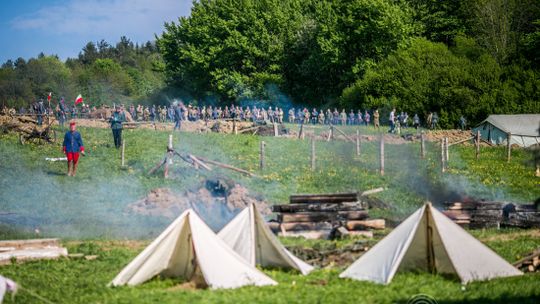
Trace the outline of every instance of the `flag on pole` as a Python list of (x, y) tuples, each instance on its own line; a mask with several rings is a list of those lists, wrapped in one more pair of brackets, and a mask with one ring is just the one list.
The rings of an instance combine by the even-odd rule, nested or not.
[(76, 99), (75, 101), (75, 105), (76, 105), (83, 102), (83, 99), (81, 94), (79, 94)]
[(47, 97), (47, 101), (48, 99), (49, 103), (52, 97), (52, 92), (50, 92)]

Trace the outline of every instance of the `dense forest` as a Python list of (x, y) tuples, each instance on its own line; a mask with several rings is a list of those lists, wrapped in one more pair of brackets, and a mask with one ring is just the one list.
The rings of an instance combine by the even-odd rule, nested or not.
[(282, 106), (342, 107), (360, 109), (391, 108), (423, 115), (430, 111), (438, 111), (442, 127), (452, 127), (463, 114), (474, 124), (491, 113), (540, 113), (540, 2), (536, 0), (279, 0), (202, 0), (194, 2), (191, 15), (167, 24), (155, 43), (135, 45), (124, 37), (114, 47), (103, 41), (86, 45), (77, 59), (69, 59), (64, 63), (54, 56), (39, 56), (26, 62), (22, 59), (4, 63), (0, 72), (0, 100), (9, 104), (27, 102), (50, 91), (72, 96), (80, 92), (95, 104), (119, 101), (167, 102), (167, 98), (195, 99), (207, 103), (249, 103), (255, 100)]

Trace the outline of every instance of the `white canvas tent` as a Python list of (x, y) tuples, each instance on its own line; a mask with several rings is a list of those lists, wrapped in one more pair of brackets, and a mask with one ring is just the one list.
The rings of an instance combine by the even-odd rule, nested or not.
[(253, 203), (251, 203), (217, 234), (222, 239), (251, 265), (256, 265), (296, 269), (305, 275), (312, 271), (313, 267), (296, 257), (283, 246), (269, 228), (264, 219)]
[(114, 286), (125, 285), (136, 285), (144, 282), (159, 274), (166, 277), (177, 277), (184, 278), (214, 289), (221, 288), (235, 288), (247, 285), (261, 286), (266, 285), (276, 285), (276, 282), (248, 263), (220, 239), (200, 218), (193, 210), (189, 209), (184, 212), (170, 225), (147, 247), (113, 279), (110, 285)]
[(424, 271), (443, 274), (457, 275), (463, 284), (473, 281), (503, 277), (521, 275), (521, 272), (476, 239), (428, 203), (414, 213), (396, 228), (392, 232), (356, 261), (339, 276), (343, 278), (348, 278), (371, 281), (382, 284), (388, 284), (392, 279), (397, 271)]
[(522, 147), (528, 147), (536, 144), (540, 144), (540, 136), (539, 132), (540, 124), (540, 114), (521, 114), (517, 115), (491, 115), (472, 130), (475, 132), (480, 131), (481, 138), (493, 144), (507, 144), (508, 134), (511, 134), (511, 144), (516, 144)]

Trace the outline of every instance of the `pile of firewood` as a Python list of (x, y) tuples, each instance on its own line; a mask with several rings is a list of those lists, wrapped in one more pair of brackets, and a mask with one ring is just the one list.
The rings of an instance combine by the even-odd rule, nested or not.
[(540, 248), (538, 248), (532, 252), (522, 259), (514, 263), (514, 266), (524, 272), (535, 272), (540, 271)]
[(278, 213), (277, 222), (269, 223), (272, 229), (279, 232), (283, 235), (294, 236), (302, 236), (308, 238), (332, 238), (347, 235), (362, 235), (371, 237), (373, 234), (371, 230), (376, 229), (385, 229), (385, 219), (368, 219), (368, 212), (369, 200), (368, 196), (356, 193), (343, 193), (337, 194), (297, 195), (290, 196), (290, 204), (276, 205), (272, 206), (272, 211)]
[(523, 228), (540, 227), (540, 212), (534, 204), (517, 204), (501, 202), (483, 201), (468, 201), (466, 202), (455, 202), (447, 204), (447, 209), (443, 212), (456, 223), (469, 228), (491, 228), (510, 227), (518, 227)]
[[(41, 131), (46, 127), (44, 122), (44, 126), (37, 126), (37, 120), (33, 117), (29, 116), (17, 115), (0, 115), (0, 133), (14, 132), (21, 133), (30, 134), (36, 130)], [(50, 118), (44, 118), (44, 120), (49, 119), (55, 120), (52, 117)]]

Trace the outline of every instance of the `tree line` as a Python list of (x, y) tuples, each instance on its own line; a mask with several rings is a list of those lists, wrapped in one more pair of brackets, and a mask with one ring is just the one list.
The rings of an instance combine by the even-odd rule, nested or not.
[(119, 42), (113, 45), (103, 40), (96, 42), (88, 42), (82, 49), (77, 58), (68, 58), (64, 63), (55, 55), (47, 55), (40, 53), (36, 58), (9, 60), (2, 64), (0, 71), (0, 100), (3, 106), (14, 107), (18, 108), (22, 106), (26, 107), (37, 99), (46, 99), (48, 93), (53, 92), (53, 100), (58, 101), (61, 97), (65, 97), (66, 102), (73, 101), (78, 94), (82, 95), (86, 103), (95, 106), (102, 104), (122, 103), (137, 100), (146, 103), (152, 102), (154, 94), (158, 93), (166, 86), (163, 74), (163, 62), (154, 42), (148, 42), (141, 45), (135, 44), (126, 37), (121, 37)]

